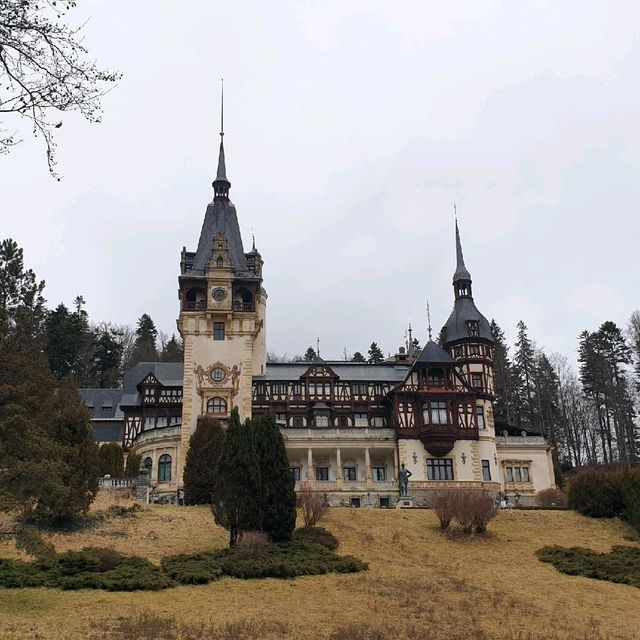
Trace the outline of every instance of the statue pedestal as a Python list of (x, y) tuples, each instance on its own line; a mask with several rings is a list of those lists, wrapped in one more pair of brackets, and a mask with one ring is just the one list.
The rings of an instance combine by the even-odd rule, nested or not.
[(409, 508), (414, 508), (414, 498), (411, 496), (400, 496), (396, 503), (396, 509)]

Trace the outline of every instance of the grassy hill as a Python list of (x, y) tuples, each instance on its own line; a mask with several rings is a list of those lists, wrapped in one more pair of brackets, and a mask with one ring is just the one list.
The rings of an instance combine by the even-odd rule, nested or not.
[[(179, 587), (157, 592), (114, 593), (89, 590), (70, 592), (51, 589), (0, 590), (0, 638), (62, 640), (85, 638), (100, 640), (117, 639), (282, 638), (349, 640), (415, 639), (468, 640), (630, 639), (640, 637), (640, 592), (637, 588), (562, 574), (536, 559), (534, 551), (544, 545), (583, 546), (606, 552), (615, 544), (628, 544), (629, 530), (618, 521), (589, 519), (568, 511), (502, 512), (491, 525), (488, 537), (469, 540), (451, 540), (437, 532), (435, 517), (428, 511), (332, 509), (325, 524), (341, 541), (340, 553), (350, 553), (370, 563), (370, 571), (351, 575), (332, 574), (288, 580), (243, 581), (227, 578), (202, 586)], [(111, 518), (88, 531), (47, 536), (60, 551), (91, 546), (111, 547), (128, 555), (140, 555), (157, 562), (162, 556), (226, 546), (227, 533), (214, 525), (208, 508), (152, 506), (135, 516)], [(102, 494), (94, 506), (94, 511), (104, 510), (114, 501), (127, 506), (128, 500)], [(22, 557), (9, 542), (0, 544), (0, 557)]]

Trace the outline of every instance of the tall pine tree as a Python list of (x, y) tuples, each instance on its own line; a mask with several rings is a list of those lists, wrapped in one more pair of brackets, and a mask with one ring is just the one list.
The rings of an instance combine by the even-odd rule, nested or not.
[(379, 347), (376, 342), (372, 342), (370, 347), (368, 351), (368, 362), (371, 364), (378, 364), (384, 361), (384, 355)]
[(202, 416), (198, 418), (196, 430), (191, 437), (186, 459), (183, 477), (184, 481), (185, 503), (189, 505), (211, 504), (216, 478), (216, 467), (223, 445), (225, 434), (219, 421), (210, 417)]
[(519, 321), (517, 327), (517, 338), (515, 346), (514, 364), (513, 368), (517, 381), (516, 404), (516, 419), (519, 426), (539, 429), (534, 377), (535, 373), (535, 348), (527, 333), (527, 327), (523, 321)]
[(149, 315), (143, 313), (138, 321), (138, 327), (136, 330), (136, 338), (130, 360), (127, 364), (127, 368), (131, 367), (139, 362), (154, 362), (158, 360), (158, 350), (157, 346), (158, 336), (158, 331), (155, 324)]
[(267, 415), (253, 421), (253, 427), (257, 453), (260, 467), (261, 491), (262, 529), (273, 542), (285, 542), (290, 540), (295, 527), (296, 517), (296, 498), (294, 489), (295, 481), (291, 472), (283, 438), (275, 419), (272, 415)]
[(260, 501), (261, 489), (260, 469), (251, 423), (240, 424), (238, 409), (234, 408), (231, 413), (227, 430), (216, 468), (212, 506), (215, 522), (229, 531), (229, 546), (235, 547), (241, 534), (246, 531), (260, 530), (262, 525), (262, 515)]
[(494, 409), (495, 417), (498, 422), (503, 422), (514, 427), (515, 419), (514, 401), (516, 393), (516, 387), (514, 383), (514, 375), (511, 363), (509, 359), (509, 348), (505, 339), (504, 333), (496, 321), (492, 319), (490, 327), (494, 341), (494, 355), (493, 362), (494, 368), (495, 398)]

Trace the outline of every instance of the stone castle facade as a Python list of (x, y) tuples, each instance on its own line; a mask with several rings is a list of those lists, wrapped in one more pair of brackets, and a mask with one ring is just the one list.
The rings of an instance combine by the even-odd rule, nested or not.
[(436, 344), (431, 338), (420, 352), (402, 348), (395, 357), (379, 364), (315, 360), (309, 362), (268, 363), (266, 345), (267, 294), (262, 283), (263, 258), (254, 246), (245, 254), (235, 207), (230, 199), (222, 137), (213, 200), (207, 207), (196, 252), (182, 250), (180, 264), (178, 329), (184, 341), (184, 363), (139, 363), (125, 374), (122, 390), (82, 390), (92, 415), (98, 441), (121, 441), (126, 450), (141, 454), (157, 492), (174, 492), (180, 488), (189, 441), (200, 415), (211, 415), (225, 421), (236, 406), (242, 419), (271, 412), (280, 424), (295, 479), (327, 494), (334, 504), (390, 506), (398, 501), (398, 474), (401, 464), (412, 474), (409, 483), (410, 504), (435, 487), (475, 486), (521, 496), (521, 503), (533, 501), (537, 492), (555, 485), (551, 449), (542, 436), (523, 432), (517, 434), (507, 425), (496, 426), (493, 413), (494, 387), (493, 366), (494, 344), (489, 324), (474, 303), (471, 276), (465, 265), (457, 223), (455, 230), (456, 268), (453, 276), (454, 306)]

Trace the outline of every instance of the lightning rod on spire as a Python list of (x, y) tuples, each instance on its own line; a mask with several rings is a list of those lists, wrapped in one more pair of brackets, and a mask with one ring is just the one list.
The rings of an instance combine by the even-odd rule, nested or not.
[(222, 138), (224, 135), (224, 80), (225, 79), (221, 78), (221, 129), (220, 134)]
[(429, 302), (427, 302), (426, 308), (427, 312), (428, 328), (428, 334), (429, 340), (432, 340), (432, 328), (431, 324), (430, 307)]

